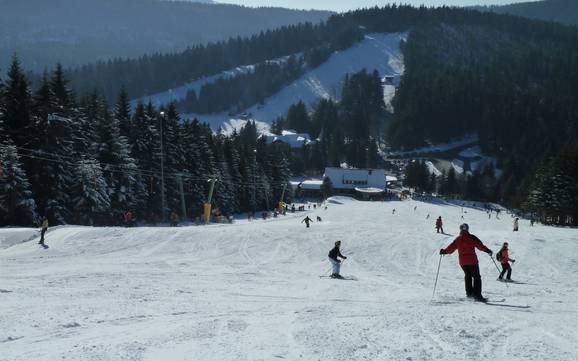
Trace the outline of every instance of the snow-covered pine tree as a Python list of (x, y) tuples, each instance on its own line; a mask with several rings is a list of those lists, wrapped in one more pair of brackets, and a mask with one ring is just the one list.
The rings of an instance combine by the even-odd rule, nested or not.
[(74, 164), (72, 159), (75, 154), (73, 144), (78, 129), (76, 120), (69, 117), (72, 100), (69, 91), (58, 88), (62, 99), (58, 98), (53, 87), (53, 80), (58, 87), (66, 87), (62, 74), (55, 73), (51, 82), (45, 75), (33, 99), (33, 110), (34, 122), (31, 127), (30, 136), (31, 146), (26, 148), (35, 148), (25, 152), (31, 156), (30, 169), (32, 173), (30, 178), (40, 214), (47, 217), (52, 225), (66, 223), (70, 215), (69, 211), (70, 191), (73, 182)]
[[(32, 195), (29, 182), (20, 162), (16, 147), (10, 140), (0, 140), (0, 226), (12, 225), (29, 226), (34, 225), (37, 220), (36, 205)], [(0, 132), (3, 131), (0, 119)]]
[(183, 134), (181, 120), (173, 102), (166, 109), (162, 110), (164, 114), (162, 121), (163, 127), (163, 141), (164, 159), (165, 185), (167, 214), (173, 211), (180, 215), (181, 207), (181, 198), (177, 175), (187, 173), (185, 153), (183, 147)]
[(145, 192), (138, 197), (144, 200), (144, 207), (136, 212), (138, 218), (152, 221), (156, 218), (153, 214), (159, 214), (161, 205), (160, 186), (160, 177), (156, 175), (159, 171), (160, 163), (160, 136), (158, 130), (158, 121), (156, 112), (151, 103), (146, 107), (140, 102), (136, 108), (131, 121), (132, 130), (130, 132), (132, 139), (132, 156), (136, 161), (139, 168), (145, 172), (142, 176), (142, 180), (144, 185), (143, 192)]
[(88, 158), (78, 161), (74, 175), (74, 185), (71, 190), (72, 220), (76, 223), (91, 225), (99, 224), (103, 223), (105, 216), (109, 214), (111, 202), (109, 197), (107, 184), (102, 171), (101, 166), (95, 159)]
[(215, 151), (216, 174), (219, 181), (218, 182), (215, 191), (215, 206), (219, 209), (222, 214), (231, 214), (237, 211), (238, 207), (235, 191), (235, 186), (233, 178), (231, 175), (225, 154), (225, 142), (226, 140), (224, 136), (220, 136), (214, 141)]
[(230, 175), (233, 188), (232, 189), (235, 199), (234, 203), (235, 207), (233, 212), (237, 212), (241, 210), (243, 199), (243, 191), (244, 187), (242, 183), (243, 179), (240, 170), (241, 165), (240, 156), (239, 152), (236, 146), (235, 140), (237, 136), (235, 132), (231, 138), (224, 139), (224, 151), (226, 159), (227, 164), (229, 168), (229, 175)]
[(120, 93), (116, 104), (114, 108), (114, 115), (117, 120), (119, 124), (120, 132), (121, 136), (123, 136), (129, 141), (129, 145), (134, 143), (134, 136), (131, 134), (134, 129), (131, 123), (130, 105), (129, 100), (128, 94), (123, 86)]
[(104, 101), (97, 125), (97, 142), (96, 146), (98, 159), (102, 166), (103, 173), (107, 183), (109, 196), (111, 201), (111, 207), (108, 219), (114, 223), (120, 222), (122, 214), (128, 210), (136, 210), (141, 204), (138, 195), (143, 193), (138, 190), (143, 187), (138, 178), (139, 170), (135, 160), (131, 157), (129, 145), (126, 138), (120, 135), (118, 122), (108, 109)]
[(31, 94), (28, 82), (21, 68), (18, 58), (15, 55), (9, 70), (7, 74), (7, 78), (3, 87), (0, 96), (4, 105), (3, 115), (5, 131), (8, 133), (16, 146), (20, 147), (28, 145), (31, 127), (33, 122), (30, 113)]

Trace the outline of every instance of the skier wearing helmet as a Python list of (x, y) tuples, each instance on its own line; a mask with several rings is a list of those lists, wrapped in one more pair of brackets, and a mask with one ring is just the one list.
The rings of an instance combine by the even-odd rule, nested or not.
[(475, 250), (476, 248), (487, 253), (491, 256), (493, 252), (481, 242), (476, 236), (469, 233), (469, 225), (464, 223), (465, 224), (460, 225), (460, 235), (446, 248), (440, 250), (440, 255), (451, 254), (456, 250), (458, 250), (459, 258), (459, 263), (464, 272), (466, 296), (469, 298), (473, 298), (477, 301), (485, 302), (488, 300), (482, 296), (482, 282), (479, 270), (478, 261)]

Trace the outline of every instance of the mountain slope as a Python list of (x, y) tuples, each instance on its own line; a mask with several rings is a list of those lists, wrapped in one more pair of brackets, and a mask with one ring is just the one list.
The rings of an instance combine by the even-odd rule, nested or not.
[[(17, 52), (25, 66), (31, 70), (41, 71), (59, 61), (66, 65), (76, 65), (119, 57), (136, 57), (148, 53), (163, 53), (181, 51), (192, 45), (218, 41), (239, 36), (248, 36), (269, 29), (302, 22), (318, 22), (327, 18), (330, 13), (317, 11), (299, 11), (276, 8), (262, 8), (258, 9), (222, 4), (204, 4), (193, 2), (149, 0), (95, 0), (24, 0), (20, 1), (0, 0), (0, 53), (7, 54)], [(0, 68), (5, 69), (10, 56), (3, 56), (0, 60)]]
[[(240, 221), (235, 224), (177, 228), (157, 227), (116, 228), (68, 227), (51, 230), (46, 237), (49, 249), (41, 250), (34, 240), (0, 250), (0, 305), (2, 360), (16, 361), (69, 359), (89, 361), (104, 360), (172, 360), (177, 361), (194, 360), (305, 360), (350, 361), (373, 360), (507, 361), (514, 360), (571, 361), (578, 359), (577, 330), (578, 265), (573, 257), (578, 251), (575, 230), (537, 225), (531, 228), (527, 220), (520, 221), (520, 232), (512, 232), (512, 219), (504, 214), (500, 220), (489, 219), (485, 211), (455, 204), (437, 204), (417, 202), (359, 202), (344, 198), (330, 199), (328, 209), (309, 212), (310, 217), (320, 216), (324, 219), (307, 230), (300, 221), (305, 212), (266, 221)], [(526, 283), (506, 285), (496, 281), (498, 272), (489, 256), (478, 251), (484, 294), (491, 299), (507, 299), (499, 306), (478, 304), (465, 299), (462, 273), (455, 254), (442, 258), (435, 298), (431, 299), (439, 259), (438, 250), (451, 242), (461, 222), (469, 222), (472, 232), (495, 252), (508, 239), (511, 257), (517, 260), (513, 267), (513, 279)], [(356, 277), (359, 281), (342, 281), (318, 278), (329, 273), (327, 253), (337, 239), (343, 240), (342, 253), (349, 257), (342, 265), (342, 274)], [(445, 234), (435, 234), (433, 218), (443, 216)]]
[[(252, 119), (261, 122), (270, 123), (279, 117), (285, 116), (289, 107), (300, 100), (311, 106), (323, 99), (330, 99), (339, 100), (344, 78), (348, 74), (352, 74), (365, 69), (371, 72), (376, 69), (382, 77), (388, 75), (395, 77), (393, 83), (385, 85), (389, 96), (385, 102), (390, 103), (393, 96), (394, 84), (398, 83), (404, 68), (400, 45), (407, 35), (403, 33), (396, 33), (390, 34), (377, 33), (366, 35), (364, 40), (350, 48), (336, 52), (325, 62), (318, 67), (308, 71), (296, 81), (290, 84), (274, 95), (264, 100), (262, 104), (256, 104), (241, 112)], [(202, 79), (168, 91), (141, 98), (140, 101), (145, 103), (149, 101), (156, 105), (166, 104), (171, 101), (178, 101), (186, 95), (186, 91), (199, 89), (201, 85), (219, 78), (233, 76), (251, 71), (252, 66), (246, 66), (229, 70), (218, 75)], [(229, 113), (224, 112), (216, 114), (186, 114), (187, 118), (196, 118), (211, 125), (214, 130), (218, 129), (225, 123), (227, 128), (231, 125)]]

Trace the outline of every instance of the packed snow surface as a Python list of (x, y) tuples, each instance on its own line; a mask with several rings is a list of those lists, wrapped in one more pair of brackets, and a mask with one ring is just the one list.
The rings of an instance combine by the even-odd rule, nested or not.
[[(404, 202), (365, 203), (343, 198), (331, 198), (328, 207), (265, 221), (240, 221), (236, 224), (183, 227), (96, 228), (72, 226), (58, 228), (47, 232), (48, 249), (40, 249), (36, 239), (21, 243), (13, 241), (18, 231), (28, 240), (31, 232), (0, 229), (0, 236), (10, 234), (11, 242), (0, 249), (0, 361), (61, 360), (403, 360), (574, 361), (578, 359), (578, 261), (578, 230), (520, 223), (520, 232), (512, 232), (512, 218), (503, 211), (499, 221), (482, 210), (442, 203)], [(486, 297), (506, 301), (493, 306), (465, 300), (462, 273), (455, 254), (442, 257), (436, 295), (431, 300), (440, 248), (449, 244), (463, 221), (469, 222), (471, 231), (496, 252), (506, 239), (510, 244), (510, 255), (517, 260), (513, 267), (513, 278), (524, 283), (507, 285), (496, 281), (497, 271), (489, 255), (478, 254)], [(342, 281), (318, 277), (329, 273), (327, 254), (336, 239), (343, 240), (342, 253), (348, 257), (342, 268), (342, 275), (356, 277), (357, 281)], [(434, 233), (434, 220), (441, 214), (447, 234)], [(307, 213), (315, 221), (308, 230), (300, 221)]]

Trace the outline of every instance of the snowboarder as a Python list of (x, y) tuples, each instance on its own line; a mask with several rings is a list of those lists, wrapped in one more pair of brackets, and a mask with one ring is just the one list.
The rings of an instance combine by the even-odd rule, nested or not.
[(479, 270), (478, 261), (475, 250), (476, 248), (487, 253), (491, 256), (493, 252), (481, 242), (476, 236), (469, 233), (469, 225), (464, 223), (465, 224), (460, 225), (460, 235), (446, 248), (440, 250), (440, 255), (451, 254), (456, 250), (458, 250), (459, 256), (459, 263), (464, 272), (466, 296), (485, 303), (488, 300), (482, 296), (482, 282)]
[(518, 230), (518, 228), (519, 218), (516, 217), (514, 221), (513, 230), (515, 232), (519, 231)]
[(508, 242), (504, 242), (502, 247), (498, 253), (497, 254), (497, 258), (499, 262), (500, 260), (502, 267), (502, 271), (499, 276), (498, 280), (503, 280), (503, 276), (506, 275), (506, 281), (511, 281), (511, 277), (512, 269), (509, 263), (510, 261), (514, 264), (515, 260), (509, 258), (508, 247), (509, 246)]
[(179, 223), (179, 217), (177, 213), (173, 211), (170, 216), (171, 226), (173, 227), (177, 227)]
[(442, 234), (444, 233), (443, 226), (443, 222), (441, 216), (439, 216), (436, 221), (435, 227), (437, 231), (437, 233), (440, 233), (440, 229)]
[(45, 233), (46, 233), (49, 226), (48, 219), (45, 217), (43, 217), (43, 220), (41, 224), (41, 238), (39, 242), (37, 243), (43, 246), (45, 245)]
[(313, 222), (312, 219), (311, 220), (308, 216), (304, 219), (303, 219), (301, 223), (305, 222), (306, 226), (306, 228), (310, 228), (310, 223)]
[(330, 277), (333, 278), (343, 279), (343, 278), (340, 274), (340, 269), (341, 263), (342, 261), (338, 259), (340, 258), (343, 260), (347, 259), (347, 257), (343, 256), (340, 252), (341, 241), (339, 240), (335, 242), (335, 244), (334, 248), (329, 252), (328, 256), (330, 261), (332, 265), (332, 273)]

